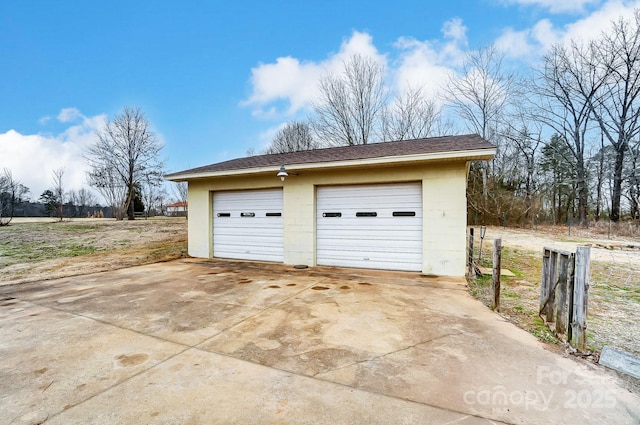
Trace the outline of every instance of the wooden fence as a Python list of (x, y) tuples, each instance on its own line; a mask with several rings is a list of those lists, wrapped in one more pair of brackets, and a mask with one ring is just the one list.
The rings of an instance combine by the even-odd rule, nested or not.
[[(501, 269), (501, 260), (502, 244), (500, 238), (494, 240), (492, 277), (491, 294), (491, 305), (492, 309), (499, 312), (500, 310), (500, 299), (501, 285), (500, 281)], [(482, 241), (484, 238), (484, 225), (481, 231), (481, 240), (480, 251), (477, 264), (475, 261), (474, 256), (474, 228), (470, 228), (468, 233), (467, 262), (467, 276), (472, 279), (474, 279), (482, 274), (479, 266), (482, 249)]]
[(580, 351), (586, 351), (587, 308), (590, 270), (590, 247), (580, 245), (575, 253), (546, 247), (543, 250), (543, 257), (539, 314), (558, 338), (565, 340)]

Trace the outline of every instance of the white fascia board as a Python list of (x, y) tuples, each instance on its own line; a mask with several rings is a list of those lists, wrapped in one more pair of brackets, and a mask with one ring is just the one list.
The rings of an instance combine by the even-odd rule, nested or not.
[(434, 153), (396, 156), (389, 156), (373, 158), (313, 163), (292, 164), (286, 163), (272, 166), (251, 168), (234, 170), (228, 170), (209, 172), (177, 174), (166, 180), (177, 182), (203, 178), (231, 176), (249, 175), (278, 172), (281, 165), (285, 165), (287, 171), (296, 172), (303, 170), (328, 169), (333, 168), (362, 167), (380, 165), (400, 165), (414, 163), (441, 161), (464, 161), (489, 160), (495, 156), (496, 151), (495, 147), (490, 149), (484, 149), (461, 151), (451, 151)]

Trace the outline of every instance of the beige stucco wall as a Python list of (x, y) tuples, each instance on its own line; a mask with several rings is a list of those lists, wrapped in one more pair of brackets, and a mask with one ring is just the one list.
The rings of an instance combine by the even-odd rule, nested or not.
[(189, 185), (189, 202), (188, 247), (190, 256), (207, 258), (212, 256), (212, 191), (283, 187), (284, 253), (284, 264), (300, 264), (315, 266), (315, 186), (330, 185), (422, 181), (423, 195), (423, 273), (448, 276), (463, 276), (465, 272), (466, 218), (466, 195), (467, 167), (465, 162), (445, 162), (415, 166), (325, 170), (300, 172), (298, 176), (290, 175), (283, 183), (273, 173), (249, 177), (230, 177), (190, 180)]

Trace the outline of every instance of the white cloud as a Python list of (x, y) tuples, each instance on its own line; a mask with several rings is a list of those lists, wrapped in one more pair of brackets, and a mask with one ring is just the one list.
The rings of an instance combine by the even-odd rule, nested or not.
[(344, 62), (352, 55), (357, 54), (369, 57), (386, 68), (391, 91), (402, 91), (410, 87), (423, 87), (426, 94), (435, 95), (440, 85), (444, 82), (451, 69), (461, 63), (468, 47), (466, 28), (460, 19), (456, 18), (445, 22), (442, 28), (442, 40), (427, 40), (423, 41), (408, 37), (400, 37), (393, 46), (395, 50), (391, 52), (395, 60), (389, 65), (387, 55), (378, 51), (371, 36), (367, 33), (355, 31), (350, 38), (344, 41), (337, 52), (329, 55), (325, 60), (317, 62), (306, 61), (288, 56), (277, 58), (274, 63), (261, 64), (251, 70), (252, 94), (241, 105), (251, 107), (254, 116), (273, 119), (291, 118), (296, 114), (309, 109), (312, 100), (318, 96), (318, 81), (328, 73), (338, 73), (342, 71)]
[(579, 12), (584, 10), (585, 6), (596, 3), (599, 3), (599, 0), (502, 0), (508, 4), (516, 4), (524, 6), (538, 6), (547, 9), (552, 13), (556, 13)]
[(602, 31), (606, 31), (611, 27), (611, 23), (623, 16), (628, 18), (632, 18), (634, 9), (640, 8), (640, 0), (630, 1), (621, 1), (617, 0), (607, 2), (600, 8), (582, 19), (567, 25), (562, 29), (563, 39), (562, 41), (566, 42), (571, 39), (581, 38), (579, 39), (589, 40), (599, 36)]
[[(377, 49), (370, 34), (356, 31), (340, 45), (339, 49), (320, 61), (310, 61), (290, 56), (277, 58), (274, 62), (259, 65), (252, 69), (251, 80), (251, 94), (241, 105), (251, 108), (253, 115), (279, 122), (299, 118), (310, 109), (311, 100), (318, 96), (318, 80), (328, 73), (339, 73), (349, 56), (356, 53), (372, 57), (386, 68), (387, 74), (385, 78), (390, 93), (402, 93), (408, 88), (421, 88), (427, 96), (436, 96), (451, 74), (460, 67), (470, 49), (476, 49), (477, 45), (469, 46), (466, 27), (461, 19), (453, 18), (443, 23), (440, 37), (424, 40), (408, 37), (399, 37), (389, 50), (382, 52)], [(558, 18), (548, 13), (528, 28), (505, 28), (500, 36), (494, 40), (495, 46), (506, 53), (506, 58), (513, 61), (512, 66), (517, 67), (534, 63), (556, 43), (567, 43), (572, 39), (588, 40), (598, 36), (610, 27), (612, 21), (622, 16), (632, 17), (633, 10), (640, 7), (640, 0), (572, 0), (565, 2), (545, 0), (504, 0), (512, 4), (533, 5), (546, 8), (549, 12), (570, 11), (581, 12), (570, 22), (560, 24)], [(269, 139), (278, 127), (274, 126), (259, 136), (261, 145)]]
[(61, 133), (57, 135), (33, 134), (22, 134), (14, 130), (10, 130), (4, 133), (0, 133), (0, 169), (5, 168), (10, 169), (14, 178), (31, 189), (29, 196), (33, 199), (37, 199), (41, 193), (52, 186), (52, 174), (55, 169), (64, 168), (64, 185), (66, 190), (77, 190), (88, 187), (86, 180), (87, 163), (83, 156), (85, 150), (94, 140), (95, 130), (103, 125), (106, 117), (102, 115), (91, 117), (84, 117), (78, 112), (69, 112), (72, 108), (62, 110), (57, 119), (76, 119), (82, 117), (82, 121), (68, 127)]
[(63, 123), (68, 123), (74, 121), (79, 118), (84, 118), (84, 117), (77, 108), (63, 108), (60, 112), (57, 117), (58, 121), (62, 122)]
[(500, 36), (494, 42), (497, 48), (505, 53), (508, 57), (515, 58), (528, 58), (541, 56), (545, 52), (553, 45), (561, 41), (563, 37), (563, 33), (559, 30), (555, 29), (552, 23), (547, 19), (542, 19), (532, 27), (528, 29), (517, 31), (512, 28), (506, 28)]
[[(318, 81), (327, 73), (339, 72), (343, 68), (343, 64), (351, 55), (358, 54), (370, 57), (382, 65), (386, 65), (386, 58), (378, 52), (370, 35), (366, 33), (355, 31), (350, 38), (342, 43), (338, 52), (319, 62), (303, 61), (289, 56), (277, 58), (274, 63), (261, 64), (252, 69), (251, 83), (252, 87), (252, 92), (249, 98), (241, 104), (252, 107), (254, 116), (271, 118), (283, 115), (290, 116), (309, 107), (311, 100), (318, 96)], [(274, 103), (284, 102), (287, 106), (282, 108), (277, 108)]]
[(606, 2), (598, 9), (573, 22), (557, 27), (548, 19), (539, 20), (535, 25), (530, 28), (517, 31), (512, 28), (506, 28), (498, 39), (494, 42), (498, 48), (504, 51), (507, 56), (514, 58), (525, 58), (538, 57), (545, 53), (551, 46), (557, 43), (568, 43), (572, 40), (582, 40), (587, 41), (599, 36), (604, 31), (610, 28), (612, 21), (617, 20), (620, 16), (633, 17), (633, 10), (640, 7), (640, 1), (623, 1), (616, 0)]
[(399, 56), (397, 67), (394, 71), (394, 84), (397, 91), (402, 92), (409, 88), (422, 87), (425, 94), (435, 96), (441, 87), (447, 80), (447, 75), (457, 66), (461, 65), (467, 51), (468, 43), (466, 35), (466, 29), (461, 20), (456, 18), (444, 23), (442, 29), (444, 40), (430, 40), (420, 41), (413, 38), (404, 37), (399, 39), (394, 45), (399, 51)]
[(442, 32), (446, 39), (449, 39), (455, 42), (466, 45), (467, 43), (467, 39), (466, 35), (467, 27), (465, 26), (460, 18), (455, 18), (444, 22), (442, 29)]
[(277, 59), (275, 63), (267, 64), (262, 64), (252, 70), (252, 77), (253, 93), (244, 104), (254, 106), (254, 116), (270, 116), (278, 114), (275, 108), (264, 108), (267, 104), (280, 100), (285, 100), (289, 102), (288, 114), (292, 114), (305, 107), (308, 102), (316, 93), (316, 83), (322, 74), (322, 68), (316, 63), (302, 63), (297, 59), (290, 57), (282, 57)]

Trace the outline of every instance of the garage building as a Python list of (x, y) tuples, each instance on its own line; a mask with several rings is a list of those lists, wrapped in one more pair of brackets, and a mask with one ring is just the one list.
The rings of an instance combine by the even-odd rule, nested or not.
[(470, 162), (492, 159), (496, 148), (478, 135), (463, 135), (320, 149), (307, 151), (244, 157), (167, 175), (170, 181), (188, 181), (188, 248), (190, 256), (206, 258), (212, 257), (276, 262), (292, 264), (335, 266), (412, 271), (432, 275), (463, 276), (465, 271), (466, 187)]

